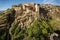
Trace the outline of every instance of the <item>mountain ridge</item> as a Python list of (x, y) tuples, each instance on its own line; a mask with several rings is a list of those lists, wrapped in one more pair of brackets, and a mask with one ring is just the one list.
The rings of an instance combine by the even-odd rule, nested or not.
[[(11, 40), (15, 40), (17, 38), (17, 40), (21, 39), (21, 40), (29, 40), (29, 38), (31, 38), (31, 40), (33, 40), (34, 39), (35, 40), (35, 38), (39, 37), (39, 39), (36, 39), (36, 40), (39, 40), (39, 39), (43, 40), (38, 36), (37, 35), (41, 35), (41, 37), (45, 38), (45, 36), (49, 38), (49, 35), (52, 34), (54, 31), (59, 30), (60, 31), (60, 11), (59, 10), (60, 10), (60, 6), (53, 6), (53, 5), (43, 4), (43, 5), (40, 5), (40, 4), (35, 4), (35, 3), (19, 4), (19, 5), (13, 5), (11, 9), (8, 9), (5, 11), (0, 15), (0, 30), (1, 32), (4, 31), (4, 32), (7, 32), (11, 36)], [(42, 35), (41, 34), (39, 34), (39, 31), (41, 30)], [(23, 33), (23, 30), (25, 32), (26, 31), (27, 33)], [(20, 33), (20, 34), (16, 34), (16, 33)], [(22, 39), (22, 36), (24, 36)], [(28, 36), (25, 38), (25, 36)], [(20, 35), (19, 37), (18, 35)], [(48, 36), (46, 36), (47, 34)], [(36, 35), (37, 37), (35, 37)], [(35, 38), (33, 38), (34, 36)], [(30, 31), (33, 30), (33, 31)], [(21, 30), (21, 33), (20, 33)], [(26, 34), (26, 35), (23, 34)], [(49, 29), (49, 31), (48, 30)], [(35, 31), (37, 31), (35, 32)], [(36, 32), (38, 32), (36, 33)], [(21, 35), (23, 35), (21, 36)], [(21, 28), (21, 29), (20, 29)], [(35, 29), (34, 29), (35, 28)], [(39, 28), (40, 28), (40, 29)], [(39, 30), (38, 29), (39, 29)], [(27, 31), (26, 30), (27, 30)], [(20, 35), (21, 34), (21, 35)], [(16, 36), (17, 35), (17, 36)], [(33, 35), (33, 36), (32, 35)], [(31, 37), (32, 36), (32, 37)], [(9, 40), (9, 39), (8, 39)], [(44, 40), (45, 40), (45, 39)]]

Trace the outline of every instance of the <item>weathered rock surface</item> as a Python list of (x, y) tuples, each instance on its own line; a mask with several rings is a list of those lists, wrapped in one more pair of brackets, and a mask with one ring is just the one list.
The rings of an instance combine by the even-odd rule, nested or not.
[(18, 25), (16, 26), (26, 27), (30, 25), (36, 20), (39, 18), (39, 6), (38, 5), (33, 3), (28, 3), (30, 4), (23, 4), (18, 7), (13, 7), (13, 8), (16, 12), (15, 18), (16, 16), (15, 20), (12, 25)]
[[(60, 24), (60, 16), (59, 15), (60, 15), (60, 11), (59, 10), (60, 10), (60, 7), (59, 6), (50, 5), (46, 4), (44, 5), (44, 4), (40, 5), (34, 3), (25, 3), (25, 4), (19, 4), (18, 6), (16, 5), (11, 8), (11, 9), (8, 9), (8, 11), (6, 10), (4, 13), (6, 13), (1, 16), (0, 16), (0, 26), (4, 26), (10, 22), (7, 23), (8, 19), (10, 19), (11, 20), (12, 19), (13, 22), (10, 23), (13, 27), (15, 24), (17, 26), (25, 27), (31, 25), (34, 22), (34, 20), (36, 20), (39, 19), (40, 16), (42, 19), (46, 19), (47, 17), (49, 17), (55, 20), (55, 22), (53, 24), (55, 24), (56, 23), (58, 25)], [(15, 12), (12, 11), (14, 10)], [(8, 16), (10, 16), (8, 17)], [(11, 17), (9, 18), (9, 17)], [(14, 20), (14, 21), (13, 20)], [(57, 23), (58, 22), (58, 23)], [(58, 27), (59, 27), (59, 26)]]
[[(60, 30), (60, 6), (49, 5), (45, 4), (39, 5), (41, 4), (30, 3), (26, 3), (24, 4), (14, 5), (11, 9), (7, 9), (7, 10), (2, 13), (4, 14), (0, 14), (0, 31), (3, 32), (1, 31), (6, 31), (8, 32), (9, 31), (10, 27), (14, 26), (12, 27), (17, 26), (21, 26), (21, 28), (27, 27), (28, 29), (30, 25), (31, 26), (33, 22), (40, 18), (46, 20), (47, 20), (51, 21), (49, 22), (50, 26), (53, 26), (51, 27), (55, 30)], [(48, 20), (50, 19), (48, 18), (52, 19), (54, 20)], [(7, 30), (8, 30), (8, 31), (7, 31)]]

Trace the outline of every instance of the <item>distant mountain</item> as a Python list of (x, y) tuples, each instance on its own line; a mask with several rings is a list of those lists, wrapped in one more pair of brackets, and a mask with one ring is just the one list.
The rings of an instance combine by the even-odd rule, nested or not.
[(3, 13), (5, 11), (0, 11), (0, 13)]

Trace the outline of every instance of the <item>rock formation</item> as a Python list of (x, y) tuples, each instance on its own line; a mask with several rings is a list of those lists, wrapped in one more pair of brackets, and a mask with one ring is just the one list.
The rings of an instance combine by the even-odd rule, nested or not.
[[(39, 21), (38, 23), (41, 22), (40, 24), (41, 24), (40, 26), (41, 26), (42, 29), (45, 25), (52, 28), (54, 31), (59, 30), (60, 31), (60, 6), (55, 6), (55, 5), (41, 4), (41, 5), (40, 4), (35, 4), (35, 3), (24, 3), (24, 4), (15, 5), (11, 9), (8, 9), (1, 14), (0, 14), (0, 35), (7, 33), (5, 36), (3, 36), (5, 38), (5, 40), (15, 40), (15, 38), (18, 38), (19, 36), (17, 32), (19, 32), (20, 33), (20, 31), (23, 32), (21, 31), (22, 29), (23, 31), (26, 29), (23, 29), (23, 28), (30, 28), (30, 26), (32, 26), (34, 22), (38, 20)], [(46, 31), (47, 34), (47, 31), (49, 31), (48, 34), (49, 34), (49, 32), (52, 34), (50, 31), (51, 29), (49, 30), (48, 28), (47, 31), (44, 29), (43, 31)], [(3, 38), (0, 37), (1, 40), (3, 40)], [(17, 33), (18, 36), (16, 36), (16, 33)], [(10, 36), (12, 37), (12, 39), (10, 38)], [(8, 35), (7, 37), (6, 37), (6, 35)], [(26, 38), (29, 38), (30, 36)], [(7, 39), (8, 36), (9, 38)], [(39, 21), (40, 19), (41, 21)], [(42, 22), (44, 22), (43, 24)], [(19, 38), (18, 40), (20, 40)], [(16, 36), (16, 37), (13, 36)], [(46, 24), (45, 23), (46, 22)], [(21, 29), (20, 28), (21, 27)], [(11, 35), (9, 36), (9, 35)], [(14, 39), (13, 38), (14, 37)], [(42, 20), (41, 19), (42, 19)], [(43, 20), (44, 20), (44, 21)], [(44, 21), (45, 21), (45, 22)], [(43, 25), (43, 26), (42, 25)], [(48, 25), (49, 25), (49, 26)], [(15, 30), (16, 29), (16, 30)], [(17, 30), (18, 30), (18, 31)], [(36, 30), (35, 30), (36, 31)], [(17, 31), (17, 32), (16, 32)], [(43, 32), (44, 33), (44, 32)], [(26, 34), (26, 33), (25, 33)], [(53, 34), (54, 35), (54, 34)], [(35, 35), (34, 36), (35, 36)], [(46, 36), (46, 35), (45, 36)], [(25, 37), (25, 36), (24, 36)], [(33, 36), (32, 37), (33, 37)], [(42, 36), (43, 37), (43, 36)], [(5, 38), (6, 37), (6, 38)], [(42, 40), (42, 39), (41, 40)]]
[(13, 8), (16, 12), (16, 16), (15, 14), (16, 18), (15, 21), (13, 23), (15, 26), (18, 22), (18, 26), (25, 27), (31, 25), (34, 21), (35, 19), (36, 21), (39, 17), (39, 6), (38, 5), (33, 3), (28, 3), (30, 4), (24, 4), (20, 6), (22, 7), (13, 7)]

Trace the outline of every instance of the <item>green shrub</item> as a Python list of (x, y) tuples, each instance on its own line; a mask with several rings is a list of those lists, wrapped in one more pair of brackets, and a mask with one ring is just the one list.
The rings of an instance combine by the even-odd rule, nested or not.
[(9, 32), (11, 36), (12, 40), (17, 40), (21, 39), (24, 40), (22, 39), (27, 40), (45, 40), (45, 37), (49, 37), (52, 32), (53, 34), (53, 31), (51, 27), (46, 20), (41, 20), (43, 19), (34, 21), (32, 25), (28, 28), (23, 29), (19, 26), (15, 26), (10, 28)]

